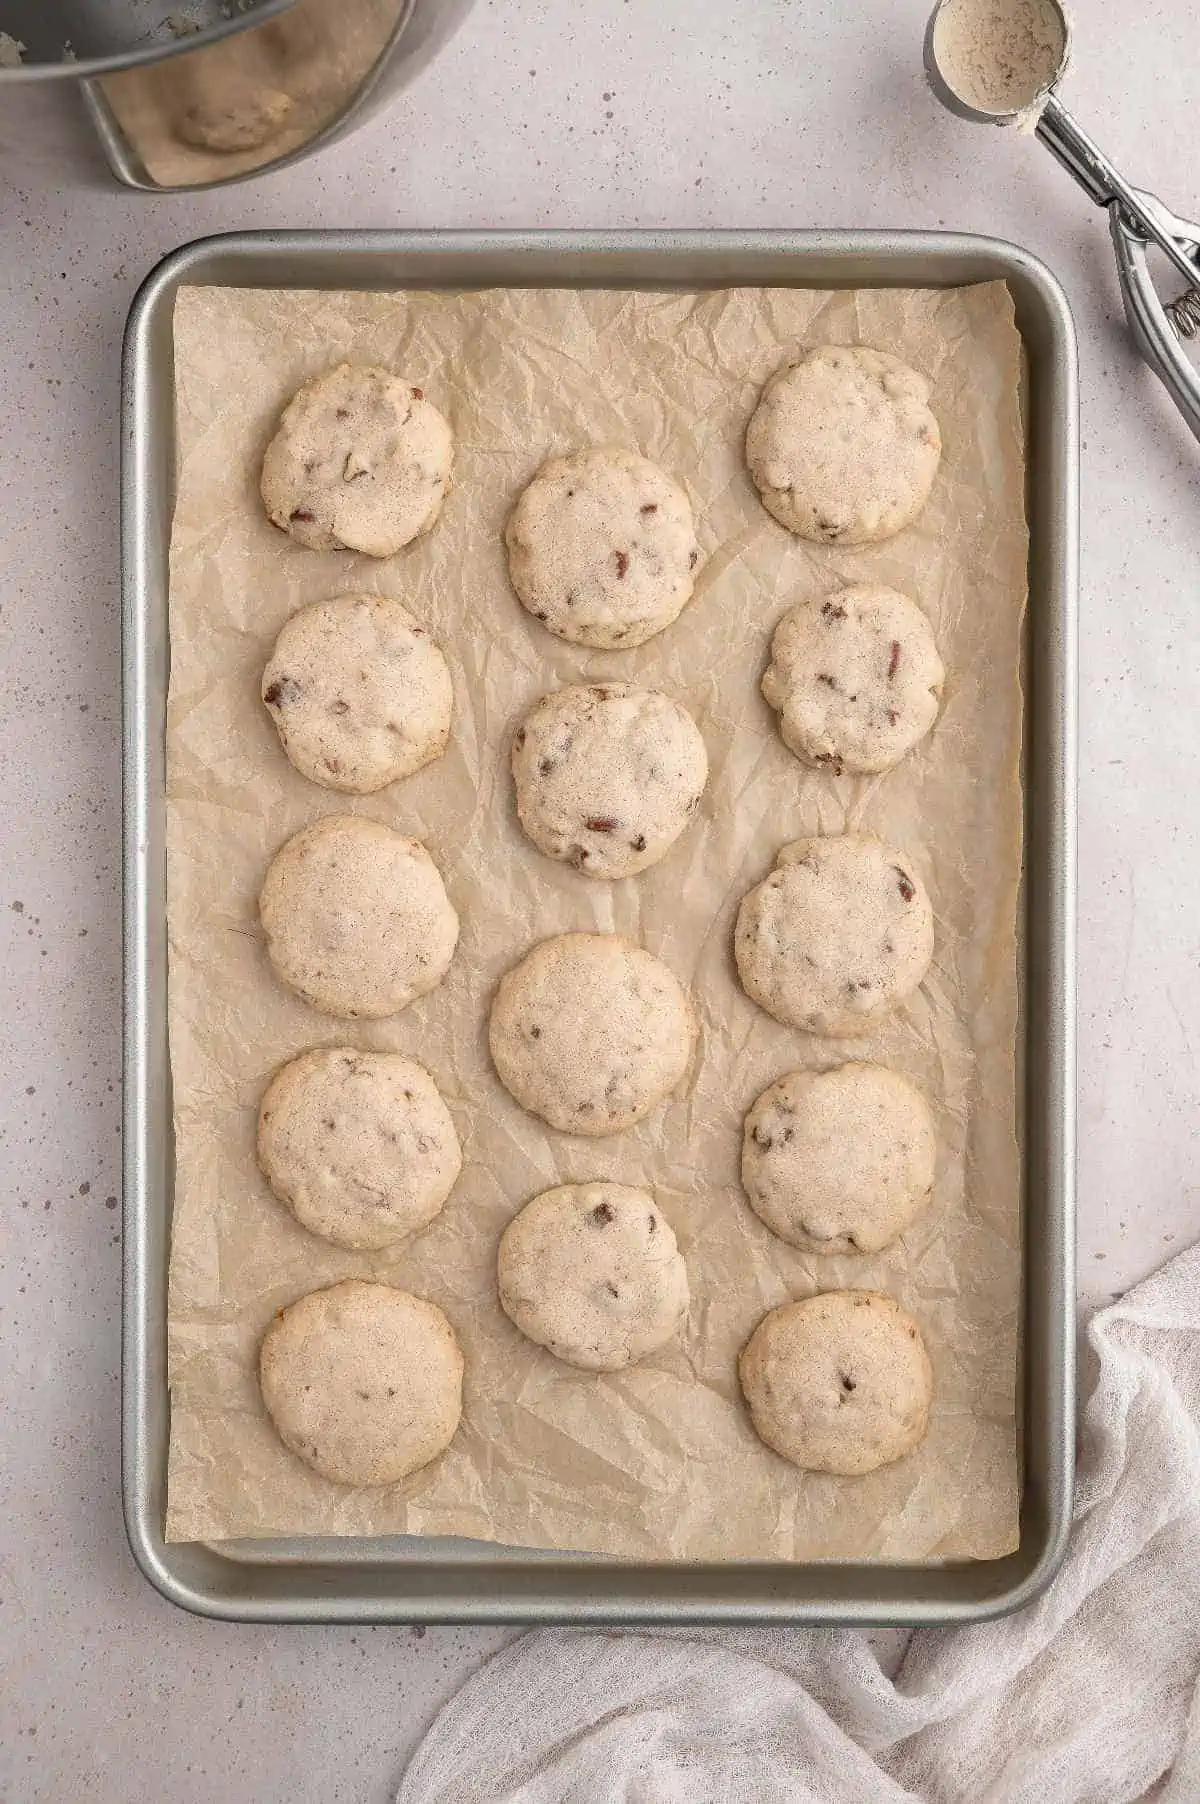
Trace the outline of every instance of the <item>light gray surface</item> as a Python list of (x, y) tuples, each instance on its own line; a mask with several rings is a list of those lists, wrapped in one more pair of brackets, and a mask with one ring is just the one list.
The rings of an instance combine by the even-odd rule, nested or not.
[[(119, 1259), (109, 1198), (117, 1193), (119, 908), (116, 473), (117, 358), (121, 323), (138, 280), (162, 252), (195, 233), (244, 225), (947, 225), (1013, 237), (1045, 257), (1067, 285), (1083, 338), (1084, 505), (1081, 928), (1081, 1281), (1088, 1300), (1109, 1296), (1193, 1235), (1200, 1206), (1194, 1103), (1200, 1006), (1195, 920), (1200, 848), (1193, 747), (1200, 694), (1194, 645), (1200, 585), (1196, 447), (1126, 342), (1104, 224), (1039, 147), (955, 122), (922, 93), (918, 68), (925, 7), (914, 0), (755, 0), (738, 8), (680, 0), (589, 0), (587, 7), (483, 0), (462, 34), (389, 116), (320, 160), (249, 188), (171, 202), (87, 187), (86, 139), (60, 112), (66, 96), (8, 96), (0, 121), (0, 504), (5, 886), (1, 900), (10, 998), (5, 1035), (0, 1317), (7, 1420), (0, 1507), (0, 1794), (9, 1799), (180, 1800), (381, 1800), (435, 1699), (499, 1638), (498, 1632), (229, 1628), (192, 1622), (155, 1601), (121, 1547), (116, 1459)], [(1200, 22), (1197, 0), (1155, 9), (1095, 0), (1079, 16), (1068, 101), (1123, 168), (1181, 211), (1196, 212), (1200, 172), (1189, 116)]]

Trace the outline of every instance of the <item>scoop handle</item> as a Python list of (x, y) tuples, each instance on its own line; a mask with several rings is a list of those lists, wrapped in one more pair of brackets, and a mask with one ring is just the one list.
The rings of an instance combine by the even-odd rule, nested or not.
[[(1200, 268), (1191, 277), (1194, 286), (1173, 304), (1173, 315), (1169, 315), (1154, 285), (1148, 265), (1146, 239), (1124, 216), (1121, 204), (1109, 204), (1109, 220), (1124, 306), (1131, 333), (1144, 360), (1160, 379), (1194, 436), (1200, 441), (1200, 373), (1193, 364), (1172, 324), (1180, 319), (1179, 309), (1198, 293)], [(1168, 222), (1178, 235), (1173, 241), (1189, 248), (1194, 253), (1200, 237), (1200, 227), (1174, 218), (1152, 195), (1138, 195), (1150, 218), (1159, 213), (1162, 226)]]
[(1125, 180), (1091, 138), (1053, 95), (1047, 96), (1035, 133), (1096, 204), (1110, 209), (1115, 201), (1126, 219), (1144, 239), (1154, 241), (1191, 285), (1200, 284), (1200, 265), (1179, 240), (1163, 226), (1146, 197)]

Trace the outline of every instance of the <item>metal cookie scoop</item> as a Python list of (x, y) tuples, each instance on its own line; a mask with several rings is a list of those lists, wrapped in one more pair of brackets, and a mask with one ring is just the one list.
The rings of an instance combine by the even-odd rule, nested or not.
[[(940, 0), (929, 20), (924, 47), (925, 68), (934, 93), (952, 112), (973, 121), (1004, 125), (1033, 123), (1035, 133), (1096, 204), (1107, 209), (1127, 319), (1141, 356), (1164, 384), (1194, 435), (1200, 440), (1200, 376), (1179, 341), (1200, 333), (1200, 226), (1178, 218), (1153, 195), (1130, 185), (1060, 103), (1055, 90), (1065, 71), (1070, 53), (1070, 24), (1058, 0)], [(1152, 242), (1157, 245), (1186, 281), (1187, 288), (1171, 302), (1163, 303), (1151, 279), (1146, 251)]]

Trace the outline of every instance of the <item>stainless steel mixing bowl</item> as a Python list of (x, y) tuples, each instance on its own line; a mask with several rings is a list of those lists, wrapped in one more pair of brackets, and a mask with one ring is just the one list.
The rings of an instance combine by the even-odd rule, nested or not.
[(0, 83), (12, 82), (66, 80), (77, 82), (114, 174), (127, 185), (156, 192), (200, 188), (237, 180), (296, 161), (351, 129), (388, 102), (430, 59), (459, 26), (474, 0), (173, 0), (132, 0), (0, 0)]
[(9, 54), (3, 65), (5, 79), (34, 80), (97, 75), (185, 51), (194, 40), (208, 42), (233, 34), (272, 13), (284, 10), (293, 0), (149, 0), (0, 0), (0, 29), (8, 40)]

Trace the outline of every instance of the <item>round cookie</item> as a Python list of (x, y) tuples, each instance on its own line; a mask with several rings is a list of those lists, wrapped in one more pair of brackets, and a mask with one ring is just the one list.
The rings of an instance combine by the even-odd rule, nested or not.
[(889, 1245), (928, 1203), (934, 1179), (937, 1140), (929, 1107), (920, 1090), (901, 1074), (875, 1064), (852, 1062), (825, 1072), (796, 1070), (769, 1086), (757, 1099), (745, 1118), (741, 1178), (752, 1208), (770, 1230), (791, 1245), (818, 1254), (873, 1253)]
[(662, 858), (692, 818), (708, 779), (706, 745), (689, 713), (666, 694), (623, 685), (579, 686), (542, 697), (513, 736), (512, 762), (518, 813), (526, 834), (541, 851), (592, 876), (613, 880), (638, 873)]
[(176, 125), (176, 135), (188, 146), (221, 154), (231, 154), (261, 147), (280, 131), (294, 104), (290, 95), (268, 85), (249, 82), (231, 82), (227, 79), (220, 92), (200, 96), (181, 113)]
[(913, 521), (927, 503), (942, 451), (938, 424), (928, 405), (931, 387), (927, 379), (891, 355), (859, 346), (818, 346), (775, 374), (767, 384), (746, 433), (746, 461), (765, 506), (781, 524), (800, 537), (817, 542), (856, 545), (885, 540)]
[(333, 816), (322, 818), (289, 839), (271, 861), (258, 902), (270, 960), (280, 979), (320, 1012), (350, 1018), (391, 1016), (439, 984), (453, 958), (459, 923), (437, 868), (422, 843), (366, 817)]
[(453, 700), (452, 682), (444, 656), (423, 627), (399, 603), (379, 597), (348, 595), (303, 607), (285, 622), (263, 674), (261, 692), (289, 760), (305, 777), (325, 787), (347, 793), (369, 793), (413, 773), (441, 755), (448, 740)]
[(450, 487), (454, 440), (448, 422), (416, 386), (384, 369), (343, 364), (305, 383), (286, 407), (262, 463), (261, 494), (270, 520), (303, 545), (319, 551), (349, 549), (382, 558), (391, 555), (433, 527)]
[(927, 1430), (933, 1390), (932, 1369), (918, 1325), (889, 1297), (872, 1292), (849, 1290), (825, 1293), (772, 1310), (763, 1318), (739, 1357), (739, 1376), (755, 1430), (767, 1445), (801, 1469), (858, 1477), (901, 1458), (921, 1441)]
[(422, 1066), (401, 1055), (335, 1047), (308, 1051), (279, 1069), (259, 1105), (257, 1160), (274, 1194), (309, 1231), (343, 1247), (374, 1251), (400, 1241), (429, 1224), (440, 1212), (462, 1169), (461, 1149), (452, 1118), (432, 1078)]
[(690, 1300), (686, 1267), (673, 1232), (648, 1191), (603, 1181), (558, 1187), (536, 1195), (509, 1224), (501, 1239), (498, 1257), (498, 1289), (503, 1308), (521, 1332), (568, 1364), (593, 1371), (618, 1371), (659, 1348), (674, 1335), (687, 1315)]
[(350, 1279), (307, 1294), (277, 1315), (262, 1341), (259, 1362), (260, 1387), (267, 1411), (284, 1445), (324, 1477), (342, 1485), (362, 1487), (396, 1483), (438, 1457), (451, 1442), (460, 1420), (463, 1360), (455, 1335), (442, 1311), (430, 1303), (386, 1285)]
[(928, 619), (914, 602), (882, 585), (860, 585), (798, 603), (782, 618), (773, 635), (771, 661), (760, 686), (766, 701), (780, 714), (780, 733), (786, 745), (805, 763), (858, 773), (876, 773), (894, 766), (927, 733), (936, 718), (944, 671)]
[(547, 461), (520, 496), (505, 532), (511, 582), (524, 607), (561, 639), (598, 648), (623, 649), (639, 646), (674, 621), (691, 596), (700, 556), (690, 503), (682, 487), (661, 468), (640, 455), (618, 447), (600, 447)]
[(782, 1023), (824, 1036), (864, 1033), (921, 984), (933, 954), (933, 915), (927, 892), (905, 857), (867, 836), (843, 835), (799, 840), (781, 849), (773, 873), (743, 898), (736, 921), (734, 948), (741, 983), (751, 998)]
[(492, 1057), (502, 1082), (520, 1105), (561, 1131), (597, 1137), (623, 1132), (656, 1108), (682, 1081), (697, 1029), (688, 996), (672, 972), (655, 956), (616, 934), (568, 933), (544, 940), (501, 980), (490, 1013), (489, 1038)]

